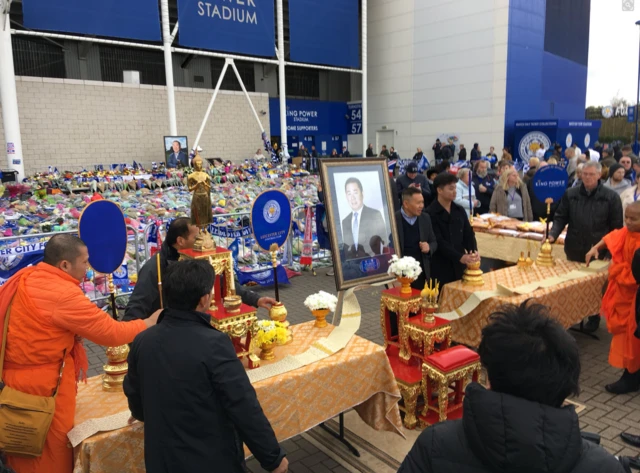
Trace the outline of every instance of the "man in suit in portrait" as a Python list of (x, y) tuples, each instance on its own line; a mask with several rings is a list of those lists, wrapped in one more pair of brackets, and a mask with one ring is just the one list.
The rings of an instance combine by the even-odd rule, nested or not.
[(167, 168), (185, 167), (189, 167), (189, 162), (187, 156), (181, 149), (180, 141), (175, 140), (172, 144), (172, 152), (169, 156), (167, 160)]
[(363, 187), (359, 179), (351, 177), (345, 182), (345, 191), (347, 202), (353, 211), (343, 219), (342, 224), (343, 247), (346, 260), (382, 254), (383, 248), (387, 243), (387, 230), (381, 212), (364, 205)]

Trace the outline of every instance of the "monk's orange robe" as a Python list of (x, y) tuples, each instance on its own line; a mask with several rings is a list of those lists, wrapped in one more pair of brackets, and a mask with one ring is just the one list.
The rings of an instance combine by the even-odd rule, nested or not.
[(637, 325), (635, 318), (635, 302), (638, 285), (632, 273), (631, 265), (635, 251), (640, 249), (640, 233), (629, 232), (626, 228), (612, 231), (604, 237), (604, 241), (612, 256), (609, 272), (609, 281), (607, 290), (602, 301), (602, 315), (606, 317), (608, 330), (613, 336), (610, 349), (609, 362), (613, 367), (624, 368), (633, 373), (640, 370), (640, 340), (633, 336)]
[(88, 299), (79, 288), (79, 282), (66, 273), (48, 264), (41, 263), (35, 267), (27, 268), (15, 275), (0, 288), (0, 324), (4, 324), (7, 306), (11, 305), (3, 378), (7, 385), (22, 392), (44, 396), (51, 396), (56, 385), (63, 357), (66, 349), (65, 366), (56, 401), (56, 409), (42, 455), (35, 459), (8, 457), (8, 464), (18, 473), (71, 473), (73, 469), (73, 452), (66, 435), (74, 426), (77, 387), (76, 366), (81, 351), (84, 355), (84, 350), (78, 342), (80, 336), (101, 345), (117, 346), (131, 342), (146, 326), (144, 321), (117, 322)]

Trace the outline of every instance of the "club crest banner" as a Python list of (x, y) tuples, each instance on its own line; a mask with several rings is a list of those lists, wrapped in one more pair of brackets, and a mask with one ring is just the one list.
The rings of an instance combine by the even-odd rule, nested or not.
[(288, 237), (292, 221), (292, 214), (289, 200), (285, 194), (278, 190), (270, 190), (260, 194), (254, 203), (251, 212), (251, 223), (257, 244), (265, 251), (270, 251), (271, 245), (276, 244), (279, 248), (283, 246)]
[(181, 45), (211, 50), (222, 51), (251, 55), (271, 57), (275, 56), (275, 41), (274, 0), (210, 0), (206, 1), (184, 0), (178, 0), (179, 36), (179, 41)]

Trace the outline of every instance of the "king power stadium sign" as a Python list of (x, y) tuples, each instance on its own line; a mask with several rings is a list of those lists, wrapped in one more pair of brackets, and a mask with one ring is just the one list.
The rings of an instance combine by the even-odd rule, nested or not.
[(197, 3), (198, 15), (213, 18), (217, 18), (221, 20), (258, 25), (258, 19), (255, 2), (254, 0), (225, 0), (232, 6), (214, 4), (202, 1)]

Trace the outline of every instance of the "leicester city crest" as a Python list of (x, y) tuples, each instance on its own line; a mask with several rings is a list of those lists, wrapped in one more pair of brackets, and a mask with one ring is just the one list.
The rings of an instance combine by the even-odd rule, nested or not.
[(19, 254), (21, 255), (11, 255), (3, 257), (0, 257), (0, 271), (8, 271), (16, 267), (20, 263), (24, 256), (25, 255)]
[(545, 149), (549, 149), (551, 146), (551, 142), (549, 138), (545, 133), (538, 131), (534, 131), (529, 133), (528, 133), (520, 140), (519, 147), (519, 154), (520, 158), (524, 163), (528, 163), (529, 159), (534, 156), (543, 144)]
[(280, 204), (275, 200), (269, 200), (265, 205), (263, 212), (263, 216), (265, 220), (269, 223), (275, 223), (279, 218), (281, 213)]

